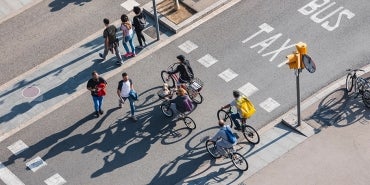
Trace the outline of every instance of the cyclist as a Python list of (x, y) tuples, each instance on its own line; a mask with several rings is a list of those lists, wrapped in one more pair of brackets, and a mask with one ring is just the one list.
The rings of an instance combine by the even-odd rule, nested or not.
[(236, 107), (237, 111), (237, 113), (234, 113), (230, 116), (232, 120), (235, 124), (235, 129), (237, 130), (241, 130), (241, 126), (238, 120), (238, 119), (242, 121), (242, 123), (244, 123), (246, 122), (246, 118), (241, 117), (241, 111), (239, 107), (238, 108), (237, 103), (242, 96), (241, 96), (239, 91), (234, 90), (233, 93), (234, 100), (230, 101), (232, 102), (222, 107), (221, 108), (221, 109), (225, 109), (230, 107), (232, 106)]
[[(190, 111), (188, 106), (191, 106), (190, 109), (194, 108), (192, 106), (191, 100), (187, 94), (186, 95), (186, 90), (180, 87), (180, 88), (177, 89), (177, 96), (175, 99), (171, 99), (170, 101), (171, 105), (170, 107), (173, 111), (176, 114), (180, 113), (184, 113)], [(186, 105), (185, 101), (186, 102), (187, 102), (191, 105)]]
[(225, 124), (223, 120), (219, 120), (218, 125), (219, 123), (220, 128), (219, 130), (210, 140), (216, 143), (216, 148), (218, 153), (224, 156), (226, 155), (226, 150), (225, 152), (224, 148), (231, 148), (238, 143), (237, 142), (237, 141), (234, 143), (229, 142), (226, 132), (226, 129), (229, 129), (230, 131), (230, 126)]
[(194, 78), (194, 74), (192, 69), (188, 60), (187, 61), (183, 55), (179, 55), (176, 57), (180, 62), (178, 66), (177, 66), (175, 70), (171, 71), (167, 71), (169, 75), (170, 74), (174, 74), (179, 73), (179, 76), (178, 83), (188, 83)]

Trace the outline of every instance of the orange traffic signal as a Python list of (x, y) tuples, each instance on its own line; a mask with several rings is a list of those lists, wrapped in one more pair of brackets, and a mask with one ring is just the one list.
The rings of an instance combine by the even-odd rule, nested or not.
[(296, 47), (296, 51), (293, 51), (293, 54), (287, 55), (286, 57), (288, 60), (287, 64), (289, 65), (289, 69), (302, 69), (304, 68), (303, 59), (302, 61), (302, 56), (307, 54), (307, 44), (302, 42), (300, 42), (295, 45)]

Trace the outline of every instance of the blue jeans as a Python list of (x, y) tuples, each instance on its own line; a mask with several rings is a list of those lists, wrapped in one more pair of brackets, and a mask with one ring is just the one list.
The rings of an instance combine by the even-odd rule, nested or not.
[(97, 97), (99, 96), (92, 96), (95, 110), (96, 111), (102, 110), (101, 109), (103, 101), (103, 96)]
[(231, 116), (230, 116), (233, 122), (237, 128), (240, 128), (241, 125), (240, 124), (238, 120), (239, 118), (239, 120), (243, 119), (241, 118), (239, 113), (234, 113), (236, 114), (231, 114)]
[(130, 96), (128, 97), (122, 97), (123, 101), (126, 101), (127, 98), (129, 100), (131, 115), (134, 116), (135, 112), (135, 108), (134, 99)]
[(128, 41), (129, 43), (133, 54), (135, 54), (135, 47), (133, 43), (133, 40), (134, 34), (133, 34), (129, 36), (125, 36), (125, 37), (123, 41), (123, 46), (126, 52), (129, 53), (129, 49), (127, 43)]

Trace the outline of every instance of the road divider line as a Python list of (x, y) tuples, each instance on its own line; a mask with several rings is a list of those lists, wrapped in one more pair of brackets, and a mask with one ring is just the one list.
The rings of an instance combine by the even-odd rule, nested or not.
[(0, 179), (7, 185), (25, 185), (21, 180), (6, 167), (0, 162)]

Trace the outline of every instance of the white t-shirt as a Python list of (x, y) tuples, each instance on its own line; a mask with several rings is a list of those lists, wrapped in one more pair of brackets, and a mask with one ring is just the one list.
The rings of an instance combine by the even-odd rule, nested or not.
[(128, 81), (122, 83), (121, 92), (121, 97), (129, 97), (129, 93), (131, 89), (130, 86), (130, 80), (126, 80)]

